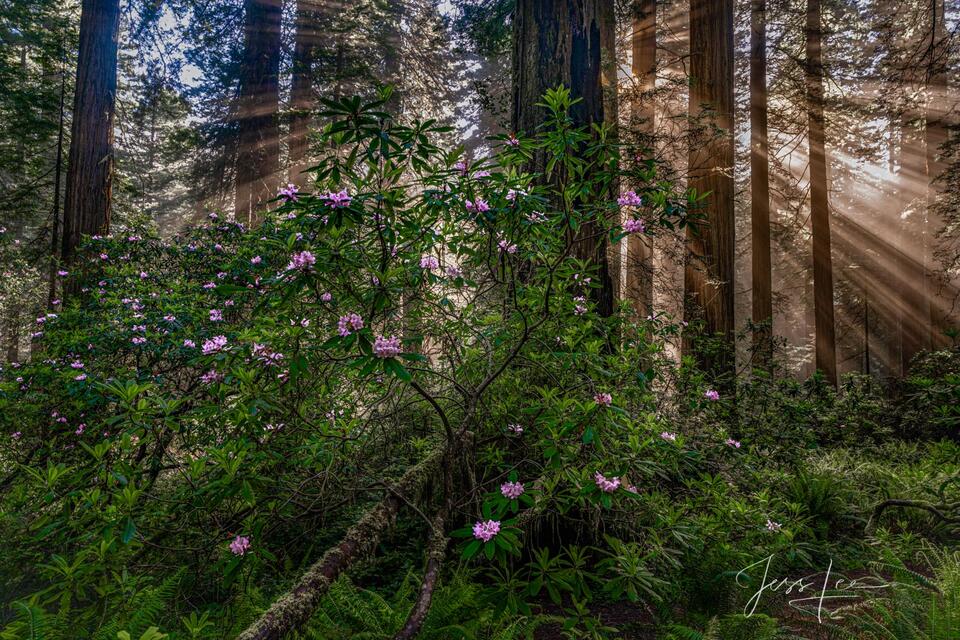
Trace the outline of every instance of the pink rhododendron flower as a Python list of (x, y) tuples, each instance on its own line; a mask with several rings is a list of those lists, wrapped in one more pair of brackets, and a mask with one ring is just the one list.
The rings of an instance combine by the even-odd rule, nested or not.
[(611, 393), (599, 392), (594, 395), (594, 400), (598, 405), (602, 406), (607, 407), (611, 406), (612, 402), (612, 398)]
[(500, 490), (502, 495), (507, 498), (512, 500), (517, 498), (524, 493), (525, 489), (523, 484), (519, 482), (506, 482), (501, 485)]
[(624, 222), (623, 225), (624, 230), (629, 233), (643, 233), (645, 230), (645, 225), (643, 220), (637, 219), (629, 219)]
[(677, 433), (667, 432), (665, 431), (660, 434), (660, 436), (663, 440), (671, 442), (675, 442), (677, 437)]
[(420, 268), (431, 271), (439, 268), (439, 260), (435, 256), (429, 255), (423, 255), (420, 260)]
[(131, 343), (135, 345), (140, 345), (146, 343), (147, 339), (145, 337), (141, 336), (136, 336), (131, 339)]
[(315, 256), (309, 251), (305, 250), (291, 255), (290, 261), (286, 268), (288, 271), (293, 270), (310, 271), (316, 262)]
[(230, 543), (229, 548), (231, 552), (235, 555), (243, 556), (251, 547), (251, 543), (248, 537), (237, 535), (234, 540)]
[(338, 323), (338, 334), (343, 337), (351, 335), (354, 331), (358, 331), (363, 328), (364, 322), (361, 316), (355, 313), (350, 313), (339, 318)]
[(332, 294), (328, 292), (324, 292), (320, 297), (321, 302), (330, 302), (332, 299)]
[(729, 438), (724, 442), (729, 446), (739, 449), (741, 446), (741, 442), (738, 441), (731, 438)]
[(515, 136), (516, 135), (512, 133), (508, 135), (507, 144), (511, 146), (516, 147), (520, 145), (520, 140)]
[(621, 206), (642, 206), (642, 199), (634, 190), (630, 190), (618, 197), (617, 203)]
[(446, 269), (446, 273), (448, 277), (453, 278), (457, 278), (462, 276), (462, 270), (458, 267), (454, 265), (449, 265)]
[(515, 254), (517, 251), (517, 245), (509, 243), (507, 240), (500, 240), (498, 243), (498, 247), (500, 250), (509, 254)]
[(465, 203), (465, 207), (468, 212), (476, 212), (481, 213), (489, 211), (490, 207), (487, 201), (477, 197), (476, 201), (466, 200)]
[(286, 187), (279, 189), (278, 193), (278, 197), (284, 198), (286, 202), (294, 202), (298, 201), (298, 187), (290, 182)]
[(69, 272), (64, 270), (58, 270), (57, 275), (61, 277), (65, 277), (69, 275)]
[(218, 309), (210, 309), (209, 312), (209, 320), (213, 322), (219, 322), (223, 321), (222, 311)]
[(400, 338), (393, 336), (386, 338), (383, 336), (377, 336), (373, 348), (373, 352), (375, 356), (382, 358), (388, 358), (398, 356), (402, 351), (401, 342)]
[(197, 346), (196, 345), (194, 341), (189, 339), (185, 339), (183, 342), (183, 347), (188, 348), (194, 348)]
[(352, 200), (352, 198), (346, 189), (336, 192), (329, 191), (321, 197), (326, 200), (328, 205), (334, 208), (344, 208), (349, 206)]
[(782, 528), (782, 524), (771, 520), (767, 518), (766, 527), (770, 532), (779, 532)]
[(222, 351), (227, 344), (228, 341), (226, 337), (221, 334), (203, 342), (202, 351), (204, 355), (208, 355)]
[(720, 396), (718, 391), (711, 389), (704, 392), (704, 396), (707, 400), (714, 401), (718, 401)]
[(262, 260), (261, 256), (257, 255), (259, 256), (254, 256), (250, 261), (251, 264), (256, 265), (261, 264)]
[(518, 424), (508, 424), (508, 430), (517, 435), (522, 434), (524, 430), (522, 426)]
[(493, 539), (500, 532), (500, 521), (488, 520), (486, 521), (478, 521), (473, 527), (473, 532), (474, 538), (481, 540), (486, 543)]
[(600, 488), (601, 491), (609, 493), (613, 492), (620, 486), (621, 482), (620, 478), (616, 477), (611, 478), (607, 478), (598, 471), (594, 476), (596, 485)]
[(223, 376), (215, 370), (211, 369), (211, 370), (201, 376), (200, 380), (205, 384), (210, 384), (218, 382), (222, 380)]

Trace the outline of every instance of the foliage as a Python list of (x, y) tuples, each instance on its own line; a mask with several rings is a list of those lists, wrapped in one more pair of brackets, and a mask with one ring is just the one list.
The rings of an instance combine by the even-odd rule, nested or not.
[[(449, 130), (430, 120), (399, 124), (383, 111), (385, 99), (326, 101), (325, 157), (315, 167), (316, 192), (285, 191), (263, 224), (252, 230), (213, 214), (208, 222), (168, 241), (140, 233), (90, 239), (72, 277), (83, 294), (34, 322), (34, 359), (3, 372), (0, 381), (1, 534), (15, 543), (0, 564), (14, 606), (4, 637), (40, 636), (212, 638), (236, 636), (409, 469), (433, 455), (443, 462), (405, 502), (394, 537), (332, 586), (304, 633), (317, 637), (387, 637), (401, 627), (418, 592), (426, 518), (442, 512), (455, 545), (424, 627), (424, 637), (524, 637), (543, 624), (568, 637), (600, 638), (619, 633), (599, 609), (613, 603), (671, 621), (678, 604), (698, 623), (713, 616), (728, 633), (753, 633), (729, 615), (748, 597), (736, 572), (772, 554), (779, 570), (811, 569), (841, 548), (854, 564), (872, 558), (863, 540), (864, 516), (884, 493), (919, 492), (958, 468), (957, 451), (947, 443), (907, 446), (892, 441), (891, 412), (874, 387), (854, 379), (836, 395), (816, 379), (803, 383), (761, 377), (741, 385), (737, 399), (716, 393), (717, 384), (687, 363), (672, 364), (663, 345), (684, 332), (669, 316), (639, 321), (625, 308), (606, 318), (595, 312), (596, 267), (575, 258), (577, 244), (686, 229), (686, 197), (644, 165), (641, 175), (619, 169), (620, 147), (605, 128), (581, 129), (570, 124), (570, 93), (560, 88), (544, 96), (550, 122), (529, 138), (500, 137), (492, 159), (471, 159), (433, 143)], [(921, 514), (877, 530), (876, 541), (908, 547), (903, 535), (942, 537)], [(622, 205), (608, 194), (614, 181), (635, 183), (643, 205)], [(547, 152), (547, 172), (539, 176), (525, 170), (534, 152)], [(619, 214), (645, 221), (645, 231), (623, 229)], [(844, 473), (859, 482), (839, 487)]]

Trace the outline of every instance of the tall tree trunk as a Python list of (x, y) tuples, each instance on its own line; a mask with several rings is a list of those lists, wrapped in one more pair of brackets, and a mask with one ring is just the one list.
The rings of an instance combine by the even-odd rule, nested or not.
[(60, 85), (57, 145), (56, 149), (54, 187), (52, 211), (50, 257), (49, 276), (49, 284), (47, 306), (51, 310), (56, 306), (54, 302), (57, 295), (58, 270), (60, 243), (60, 224), (61, 186), (65, 122), (65, 103), (66, 87), (65, 52), (61, 51)]
[(732, 374), (735, 369), (734, 326), (734, 264), (735, 242), (734, 191), (734, 140), (733, 136), (734, 112), (733, 74), (734, 70), (734, 0), (690, 0), (691, 76), (689, 110), (691, 116), (719, 129), (718, 135), (707, 127), (708, 140), (691, 146), (689, 156), (689, 185), (699, 194), (709, 193), (705, 201), (706, 226), (697, 233), (691, 229), (687, 235), (689, 254), (685, 272), (685, 291), (688, 315), (702, 312), (707, 335), (721, 338), (723, 348), (707, 354), (698, 345), (690, 344), (703, 367), (714, 374)]
[(7, 345), (6, 356), (7, 362), (19, 362), (20, 322), (19, 312), (20, 308), (15, 302), (9, 305), (7, 321), (7, 336), (8, 340)]
[[(562, 85), (569, 87), (573, 98), (581, 100), (569, 110), (571, 118), (578, 125), (616, 121), (616, 86), (608, 84), (615, 79), (615, 55), (612, 47), (614, 40), (614, 9), (612, 0), (518, 0), (514, 14), (513, 87), (512, 125), (514, 130), (531, 133), (545, 120), (546, 110), (537, 105), (547, 90)], [(614, 271), (610, 261), (605, 233), (597, 224), (587, 224), (580, 228), (575, 248), (575, 256), (598, 266), (598, 281), (600, 285), (593, 293), (599, 315), (610, 316), (614, 310), (616, 285)], [(532, 171), (543, 172), (546, 162), (545, 153), (538, 153), (529, 167)]]
[(120, 11), (119, 0), (83, 0), (82, 5), (71, 142), (68, 162), (63, 227), (62, 259), (67, 263), (72, 260), (83, 235), (106, 234), (109, 229), (113, 168), (113, 129), (117, 83), (118, 32)]
[(383, 83), (392, 85), (393, 91), (390, 98), (384, 106), (385, 110), (396, 118), (401, 115), (403, 105), (401, 88), (402, 33), (403, 3), (397, 2), (389, 4), (384, 26), (384, 41), (385, 47), (384, 56)]
[(926, 149), (927, 209), (924, 232), (925, 247), (924, 254), (924, 271), (928, 282), (927, 286), (929, 310), (929, 345), (934, 349), (949, 347), (951, 341), (944, 333), (949, 324), (949, 302), (939, 295), (940, 283), (935, 275), (935, 259), (932, 254), (935, 246), (935, 236), (941, 225), (935, 209), (936, 202), (942, 188), (938, 180), (946, 165), (941, 159), (942, 147), (948, 140), (948, 130), (946, 121), (947, 103), (947, 47), (945, 5), (944, 0), (929, 0), (931, 12), (931, 27), (927, 53), (926, 67), (925, 144)]
[(289, 178), (291, 182), (302, 182), (309, 178), (303, 174), (310, 165), (308, 160), (309, 148), (309, 130), (312, 120), (311, 111), (314, 105), (313, 84), (313, 65), (318, 39), (317, 11), (316, 0), (298, 0), (296, 14), (296, 27), (292, 68), (291, 102), (293, 109), (288, 140), (289, 166)]
[(766, 12), (766, 0), (752, 0), (751, 17), (750, 95), (751, 115), (751, 151), (750, 155), (751, 181), (752, 281), (752, 318), (755, 325), (763, 325), (764, 329), (754, 333), (755, 354), (763, 366), (770, 366), (772, 359), (772, 280), (770, 228), (769, 157), (767, 107)]
[[(656, 82), (656, 17), (657, 5), (656, 0), (635, 0), (633, 5), (631, 46), (632, 50), (632, 73), (637, 82), (640, 93), (636, 94), (632, 108), (633, 128), (641, 134), (641, 144), (653, 151), (655, 143), (655, 112), (653, 98)], [(628, 253), (626, 282), (627, 296), (632, 302), (637, 315), (642, 318), (652, 312), (653, 298), (653, 246), (651, 237), (631, 234), (628, 238)]]
[(238, 112), (239, 128), (239, 146), (237, 155), (235, 216), (252, 224), (259, 220), (260, 212), (277, 193), (280, 177), (280, 149), (278, 116), (279, 104), (279, 75), (282, 5), (282, 0), (244, 0), (245, 17), (244, 26), (244, 51), (241, 66)]
[(816, 333), (816, 365), (830, 383), (836, 386), (837, 376), (829, 205), (827, 183), (827, 170), (825, 148), (825, 133), (821, 17), (821, 0), (808, 0), (806, 20), (806, 79), (808, 122), (812, 232), (813, 240), (815, 329)]
[(923, 256), (925, 249), (925, 221), (923, 201), (926, 195), (925, 177), (926, 173), (925, 157), (923, 147), (923, 132), (918, 130), (916, 112), (904, 115), (901, 124), (901, 165), (902, 205), (909, 214), (902, 217), (899, 226), (898, 272), (902, 285), (899, 292), (898, 308), (901, 376), (907, 374), (911, 360), (929, 343), (929, 298), (926, 291), (927, 279)]

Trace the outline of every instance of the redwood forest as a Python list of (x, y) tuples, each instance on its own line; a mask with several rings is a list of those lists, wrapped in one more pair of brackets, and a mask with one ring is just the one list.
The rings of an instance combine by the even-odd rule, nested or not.
[(955, 0), (0, 0), (0, 538), (0, 640), (370, 640), (960, 640), (960, 4)]

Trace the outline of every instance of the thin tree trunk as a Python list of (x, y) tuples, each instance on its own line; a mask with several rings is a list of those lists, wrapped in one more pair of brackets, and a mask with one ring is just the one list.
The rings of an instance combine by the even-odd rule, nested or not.
[[(514, 14), (513, 93), (512, 127), (516, 131), (532, 134), (546, 117), (546, 111), (537, 105), (547, 90), (562, 85), (569, 87), (573, 98), (581, 100), (569, 110), (571, 118), (578, 126), (615, 121), (616, 88), (605, 84), (613, 79), (610, 69), (616, 63), (613, 49), (613, 0), (518, 0)], [(616, 280), (611, 267), (605, 232), (596, 224), (584, 224), (576, 237), (575, 254), (579, 259), (587, 260), (598, 267), (597, 282), (601, 285), (593, 291), (598, 313), (606, 317), (613, 313), (616, 291)], [(543, 172), (546, 162), (545, 153), (537, 153), (529, 167), (532, 172)]]
[(61, 185), (65, 122), (65, 99), (66, 89), (65, 52), (61, 52), (60, 88), (59, 103), (57, 148), (56, 149), (54, 187), (52, 213), (49, 279), (49, 285), (47, 305), (51, 311), (55, 306), (54, 302), (57, 298), (57, 291), (60, 236), (60, 215)]
[(734, 190), (733, 86), (734, 54), (733, 0), (690, 0), (691, 77), (689, 110), (691, 116), (719, 129), (716, 136), (708, 126), (708, 140), (691, 146), (689, 156), (689, 185), (699, 194), (709, 193), (705, 201), (706, 228), (688, 231), (688, 262), (685, 269), (685, 295), (688, 302), (687, 315), (697, 315), (701, 311), (705, 324), (705, 334), (722, 340), (722, 348), (707, 354), (698, 346), (688, 342), (686, 348), (694, 350), (702, 367), (714, 374), (732, 374), (735, 369), (734, 336), (734, 265), (735, 243)]
[[(656, 0), (635, 0), (633, 7), (632, 24), (632, 72), (638, 83), (640, 90), (632, 106), (633, 128), (641, 133), (641, 144), (653, 151), (655, 143), (655, 112), (653, 98), (656, 82), (656, 15), (657, 5)], [(628, 255), (626, 281), (627, 296), (633, 303), (635, 312), (642, 318), (652, 313), (653, 299), (653, 249), (652, 238), (641, 234), (633, 234), (628, 237)]]
[(79, 46), (71, 141), (67, 172), (63, 227), (62, 259), (67, 263), (71, 262), (83, 235), (106, 234), (109, 229), (113, 171), (113, 129), (117, 83), (118, 32), (120, 11), (119, 0), (82, 0)]
[(771, 261), (768, 128), (767, 121), (766, 0), (752, 0), (751, 13), (750, 99), (751, 103), (751, 189), (752, 253), (752, 318), (755, 325), (763, 325), (763, 330), (754, 332), (754, 347), (761, 364), (766, 367), (772, 363), (772, 274)]
[(946, 121), (947, 67), (945, 12), (944, 0), (930, 0), (931, 27), (927, 58), (927, 68), (925, 118), (926, 123), (925, 132), (927, 190), (926, 198), (927, 212), (924, 231), (924, 272), (926, 277), (929, 309), (929, 339), (924, 341), (933, 349), (949, 347), (951, 340), (943, 333), (949, 324), (949, 302), (939, 295), (940, 285), (934, 271), (935, 260), (934, 256), (935, 236), (941, 225), (935, 209), (936, 201), (942, 190), (938, 180), (945, 167), (941, 157), (942, 147), (948, 140), (948, 130)]
[(288, 147), (289, 159), (289, 178), (292, 183), (301, 182), (309, 178), (303, 174), (310, 165), (308, 160), (309, 148), (309, 130), (312, 119), (311, 111), (314, 105), (313, 84), (313, 66), (318, 34), (315, 0), (298, 0), (297, 5), (295, 38), (292, 68), (291, 102), (293, 111), (290, 126)]
[(7, 321), (7, 325), (8, 329), (7, 334), (8, 341), (6, 354), (7, 362), (19, 362), (19, 356), (20, 326), (19, 307), (15, 302), (9, 306)]
[(924, 221), (917, 218), (923, 215), (923, 207), (918, 203), (925, 195), (924, 177), (926, 172), (922, 133), (917, 130), (909, 115), (904, 115), (901, 126), (901, 183), (903, 192), (902, 204), (911, 215), (902, 218), (899, 227), (900, 236), (899, 273), (901, 282), (907, 285), (901, 287), (898, 313), (900, 321), (899, 342), (901, 375), (907, 375), (912, 359), (925, 347), (929, 333), (929, 299), (925, 292), (926, 276), (922, 255), (924, 248)]
[(821, 14), (821, 0), (808, 0), (806, 20), (806, 76), (809, 140), (811, 207), (814, 267), (814, 295), (816, 342), (816, 367), (823, 372), (827, 381), (836, 387), (837, 377), (830, 225), (825, 142), (824, 100), (823, 79)]
[(871, 362), (870, 339), (870, 299), (869, 288), (865, 286), (864, 291), (864, 366), (863, 371), (867, 376), (871, 375)]
[(244, 51), (241, 67), (238, 111), (239, 127), (239, 148), (237, 154), (235, 216), (254, 225), (260, 218), (260, 213), (276, 195), (280, 177), (280, 157), (278, 113), (279, 107), (279, 75), (282, 5), (281, 0), (245, 0)]

